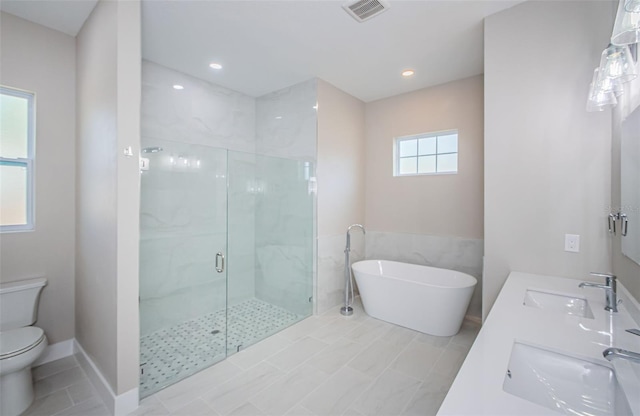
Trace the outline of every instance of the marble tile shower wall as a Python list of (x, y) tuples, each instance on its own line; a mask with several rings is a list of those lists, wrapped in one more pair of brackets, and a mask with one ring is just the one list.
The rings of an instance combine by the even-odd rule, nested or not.
[(315, 163), (317, 156), (317, 79), (313, 79), (265, 95), (256, 99), (256, 153), (266, 155), (306, 161)]
[[(218, 86), (148, 61), (143, 61), (142, 74), (141, 134), (143, 138), (152, 138), (207, 145), (220, 148), (251, 153), (256, 152), (256, 106), (254, 98), (232, 90)], [(176, 84), (182, 85), (184, 90), (176, 90), (171, 87)]]
[(416, 234), (368, 231), (366, 237), (366, 258), (398, 261), (456, 270), (474, 276), (478, 281), (467, 314), (476, 317), (481, 317), (482, 269), (484, 246), (482, 239), (474, 239)]

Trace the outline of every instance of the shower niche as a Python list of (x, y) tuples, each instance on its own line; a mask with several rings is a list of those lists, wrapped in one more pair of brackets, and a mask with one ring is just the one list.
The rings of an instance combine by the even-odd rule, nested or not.
[[(212, 365), (312, 314), (315, 216), (314, 174), (316, 129), (316, 84), (314, 79), (255, 99), (151, 62), (143, 61), (140, 245), (140, 396), (144, 397)], [(184, 87), (181, 91), (171, 88), (177, 81)]]

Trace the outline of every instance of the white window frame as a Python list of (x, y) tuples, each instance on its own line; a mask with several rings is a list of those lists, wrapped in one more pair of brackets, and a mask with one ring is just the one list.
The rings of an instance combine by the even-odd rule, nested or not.
[[(396, 177), (421, 176), (428, 175), (453, 175), (459, 173), (459, 168), (454, 171), (437, 172), (437, 155), (456, 154), (456, 158), (459, 154), (459, 146), (457, 152), (449, 152), (439, 153), (437, 147), (437, 139), (436, 142), (436, 153), (432, 154), (436, 157), (436, 172), (418, 173), (416, 167), (416, 173), (408, 173), (402, 174), (399, 172), (400, 168), (400, 143), (404, 141), (450, 135), (455, 134), (457, 137), (457, 143), (459, 144), (459, 129), (451, 129), (442, 131), (425, 133), (406, 136), (396, 137), (393, 144), (393, 176)], [(409, 156), (416, 158), (416, 164), (420, 155), (415, 156)]]
[(33, 231), (35, 228), (35, 199), (34, 184), (35, 136), (35, 93), (4, 86), (0, 86), (0, 94), (7, 95), (27, 99), (28, 105), (27, 148), (27, 158), (10, 158), (0, 157), (0, 165), (11, 166), (21, 166), (27, 169), (27, 189), (26, 224), (12, 225), (0, 225), (0, 233), (13, 232)]

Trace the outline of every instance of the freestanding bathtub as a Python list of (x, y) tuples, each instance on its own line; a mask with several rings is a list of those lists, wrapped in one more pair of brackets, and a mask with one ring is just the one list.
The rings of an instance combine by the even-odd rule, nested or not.
[(385, 260), (367, 260), (354, 263), (352, 267), (365, 311), (369, 316), (432, 335), (443, 336), (451, 336), (459, 331), (474, 290), (477, 280), (468, 274), (450, 270)]

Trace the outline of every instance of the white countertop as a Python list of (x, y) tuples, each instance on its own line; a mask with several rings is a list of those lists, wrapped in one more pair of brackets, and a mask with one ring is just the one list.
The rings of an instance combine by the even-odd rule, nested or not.
[[(640, 352), (640, 337), (624, 331), (631, 328), (640, 328), (638, 321), (638, 305), (619, 282), (618, 285), (618, 298), (623, 300), (617, 313), (605, 311), (605, 290), (594, 288), (577, 288), (581, 280), (512, 272), (507, 280), (486, 321), (439, 410), (438, 415), (558, 415), (554, 411), (505, 392), (502, 388), (514, 340), (596, 362), (611, 368), (611, 363), (604, 359), (602, 352), (609, 346)], [(526, 289), (540, 289), (545, 291), (571, 294), (587, 299), (594, 315), (593, 319), (547, 311), (523, 305)], [(627, 377), (625, 385), (629, 403), (635, 414), (640, 415), (640, 365), (615, 360), (617, 377)], [(630, 384), (634, 393), (627, 392)], [(604, 283), (592, 278), (593, 282)]]

